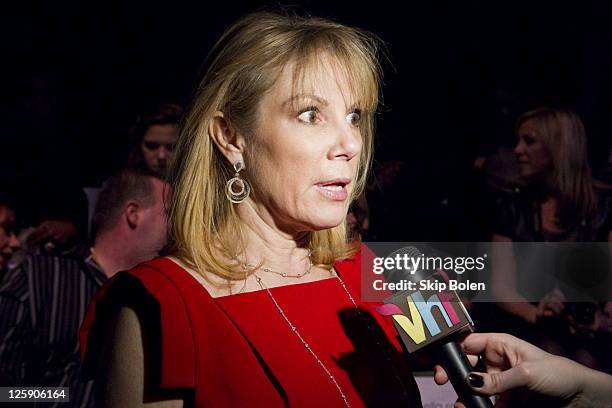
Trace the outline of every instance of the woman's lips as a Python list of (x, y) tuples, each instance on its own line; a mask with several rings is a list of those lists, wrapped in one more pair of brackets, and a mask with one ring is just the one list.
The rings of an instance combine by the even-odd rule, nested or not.
[(347, 187), (348, 183), (342, 182), (333, 182), (329, 183), (320, 183), (316, 185), (319, 192), (325, 197), (334, 201), (344, 201), (347, 199), (348, 195)]

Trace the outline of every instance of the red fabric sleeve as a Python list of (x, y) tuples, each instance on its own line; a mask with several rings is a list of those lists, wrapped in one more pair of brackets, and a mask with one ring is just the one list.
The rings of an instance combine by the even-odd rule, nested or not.
[[(118, 273), (101, 288), (90, 304), (80, 331), (81, 357), (84, 363), (84, 372), (86, 377), (92, 377), (101, 352), (105, 333), (110, 322), (120, 308), (126, 306), (145, 311), (146, 317), (149, 321), (144, 327), (159, 327), (161, 352), (159, 386), (163, 388), (191, 388), (195, 386), (195, 352), (192, 328), (183, 298), (173, 282), (157, 267), (156, 260), (138, 266), (128, 272)], [(143, 326), (143, 337), (151, 335)], [(139, 317), (143, 317), (139, 312)]]

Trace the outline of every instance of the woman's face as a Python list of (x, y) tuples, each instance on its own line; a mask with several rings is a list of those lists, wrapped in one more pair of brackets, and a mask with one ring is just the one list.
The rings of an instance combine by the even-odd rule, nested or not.
[(518, 139), (518, 143), (514, 150), (518, 160), (520, 176), (528, 179), (536, 177), (540, 177), (549, 174), (552, 169), (552, 160), (548, 151), (537, 131), (535, 123), (531, 120), (527, 120), (520, 125), (517, 133)]
[(178, 129), (176, 125), (172, 124), (157, 124), (149, 127), (144, 134), (141, 144), (141, 148), (144, 160), (148, 168), (155, 173), (160, 175), (164, 175), (175, 145), (178, 139)]
[(329, 64), (322, 64), (321, 71), (309, 76), (301, 90), (294, 90), (293, 65), (286, 66), (272, 90), (265, 95), (260, 103), (258, 117), (258, 126), (248, 151), (246, 165), (255, 198), (254, 203), (259, 213), (285, 231), (312, 231), (335, 227), (344, 221), (350, 196), (354, 186), (362, 144), (360, 129), (360, 110), (349, 91), (350, 87), (343, 78), (338, 78)]

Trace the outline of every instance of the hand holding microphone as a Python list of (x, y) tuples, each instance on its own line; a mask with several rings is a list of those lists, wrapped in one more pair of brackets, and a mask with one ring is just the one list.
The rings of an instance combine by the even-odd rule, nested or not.
[[(410, 270), (387, 270), (385, 276), (387, 282), (395, 282), (408, 279), (415, 283), (425, 281), (429, 284), (423, 290), (411, 289), (396, 292), (385, 300), (385, 305), (376, 308), (379, 314), (391, 318), (407, 351), (411, 353), (426, 353), (446, 369), (448, 377), (459, 397), (470, 408), (485, 408), (492, 407), (490, 399), (479, 394), (465, 384), (465, 379), (471, 371), (470, 362), (456, 341), (461, 332), (472, 331), (473, 323), (467, 311), (454, 291), (440, 289), (445, 282), (445, 273), (432, 274), (427, 270), (414, 267)], [(390, 257), (399, 259), (403, 257), (420, 259), (424, 256), (417, 247), (405, 247), (393, 253)]]
[[(501, 333), (471, 333), (460, 343), (472, 365), (476, 365), (478, 353), (483, 355), (487, 373), (471, 373), (466, 380), (467, 385), (477, 393), (488, 396), (499, 394), (503, 395), (495, 406), (505, 406), (504, 401), (508, 391), (515, 388), (524, 387), (533, 392), (560, 398), (568, 401), (568, 406), (608, 407), (612, 406), (612, 376), (585, 367), (571, 360), (548, 353), (531, 344), (510, 335)], [(448, 382), (448, 376), (442, 367), (436, 365), (434, 380), (440, 385)], [(460, 400), (456, 406), (464, 407)]]
[[(410, 290), (396, 291), (384, 304), (377, 308), (378, 313), (391, 318), (407, 351), (430, 354), (439, 364), (435, 369), (435, 380), (439, 385), (450, 381), (458, 395), (457, 407), (480, 408), (492, 406), (489, 396), (501, 394), (495, 406), (504, 407), (510, 390), (519, 387), (541, 394), (565, 400), (571, 407), (612, 407), (612, 376), (588, 368), (568, 359), (550, 354), (526, 342), (507, 334), (487, 333), (472, 333), (463, 338), (465, 332), (473, 330), (473, 322), (455, 292), (446, 290)], [(409, 270), (385, 270), (386, 281), (410, 280), (414, 282), (435, 280), (442, 283), (447, 280), (445, 273), (431, 273), (423, 269)], [(560, 299), (559, 294), (554, 292), (541, 302), (542, 310), (541, 317), (560, 313), (562, 308), (557, 307)], [(418, 248), (405, 247), (391, 254), (390, 257), (424, 257)], [(483, 356), (487, 373), (474, 372), (472, 367), (476, 365), (479, 353)]]

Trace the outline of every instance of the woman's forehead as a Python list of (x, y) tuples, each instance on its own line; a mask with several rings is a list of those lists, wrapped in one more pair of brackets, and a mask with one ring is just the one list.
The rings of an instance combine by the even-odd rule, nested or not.
[(537, 132), (537, 123), (532, 119), (534, 118), (530, 118), (521, 123), (518, 130), (520, 134), (521, 133), (536, 134)]
[(351, 105), (357, 104), (360, 99), (358, 89), (352, 82), (348, 75), (337, 67), (337, 64), (330, 63), (329, 61), (322, 60), (319, 64), (311, 63), (303, 64), (299, 65), (293, 61), (289, 63), (284, 67), (279, 76), (274, 87), (277, 94), (285, 100), (289, 100), (293, 102), (299, 103), (300, 99), (318, 97), (316, 98), (327, 99), (331, 96), (339, 93), (346, 104)]

